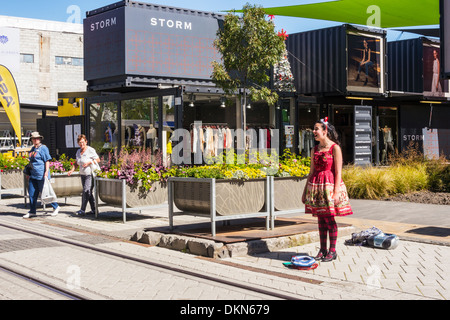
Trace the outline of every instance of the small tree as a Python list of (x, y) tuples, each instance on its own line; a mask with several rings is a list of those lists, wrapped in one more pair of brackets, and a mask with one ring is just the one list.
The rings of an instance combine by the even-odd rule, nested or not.
[(265, 101), (271, 105), (276, 104), (279, 95), (268, 88), (270, 78), (268, 74), (271, 68), (280, 61), (285, 49), (284, 38), (276, 34), (274, 22), (265, 20), (265, 12), (261, 7), (253, 6), (247, 3), (243, 8), (241, 18), (233, 12), (226, 15), (223, 27), (218, 32), (214, 45), (222, 56), (223, 62), (214, 61), (212, 78), (216, 85), (222, 88), (227, 95), (232, 95), (240, 89), (243, 130), (246, 126), (246, 106), (248, 93), (252, 101)]

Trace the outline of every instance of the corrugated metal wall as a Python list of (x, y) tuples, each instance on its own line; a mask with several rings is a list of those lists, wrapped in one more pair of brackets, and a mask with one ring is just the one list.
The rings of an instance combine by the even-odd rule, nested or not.
[(423, 38), (419, 38), (415, 39), (411, 39), (391, 42), (388, 43), (388, 73), (388, 90), (395, 91), (417, 93), (422, 93), (424, 88), (423, 75), (424, 70), (423, 61)]
[(286, 43), (289, 54), (289, 59), (295, 79), (296, 88), (299, 93), (306, 94), (331, 93), (334, 92), (345, 92), (347, 83), (346, 59), (346, 25), (335, 27), (289, 35)]

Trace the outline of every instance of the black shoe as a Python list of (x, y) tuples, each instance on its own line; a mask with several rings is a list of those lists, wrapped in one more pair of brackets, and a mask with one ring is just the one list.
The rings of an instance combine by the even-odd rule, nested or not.
[(368, 79), (367, 77), (364, 83), (364, 85), (365, 87), (368, 83)]
[(327, 255), (322, 259), (322, 262), (329, 262), (336, 259), (337, 257), (337, 256), (336, 252), (329, 251)]
[(355, 80), (356, 81), (358, 81), (360, 78), (360, 74), (358, 74)]
[(321, 249), (318, 254), (313, 258), (316, 260), (322, 260), (327, 254), (327, 250), (325, 250)]

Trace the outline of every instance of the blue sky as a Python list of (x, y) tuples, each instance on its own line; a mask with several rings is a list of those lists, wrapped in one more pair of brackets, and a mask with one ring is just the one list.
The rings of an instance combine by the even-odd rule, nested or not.
[[(0, 10), (0, 15), (13, 16), (38, 19), (73, 22), (80, 22), (85, 16), (86, 11), (96, 9), (112, 3), (117, 2), (117, 0), (18, 0), (14, 1), (3, 1)], [(272, 7), (321, 2), (321, 0), (256, 0), (252, 1), (248, 0), (193, 0), (189, 1), (183, 0), (142, 0), (140, 1), (178, 7), (208, 11), (218, 12), (230, 9), (240, 9), (247, 2), (265, 7)], [(278, 16), (274, 20), (278, 30), (284, 29), (288, 33), (293, 33), (339, 25), (340, 23), (325, 21)], [(390, 40), (396, 40), (399, 35), (399, 32), (389, 32), (389, 36)], [(409, 37), (405, 34), (402, 39)]]

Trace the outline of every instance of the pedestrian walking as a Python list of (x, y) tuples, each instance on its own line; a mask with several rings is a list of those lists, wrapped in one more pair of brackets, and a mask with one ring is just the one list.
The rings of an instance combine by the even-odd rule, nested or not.
[[(30, 210), (23, 218), (28, 218), (35, 217), (38, 197), (43, 189), (46, 177), (50, 180), (50, 162), (51, 158), (48, 147), (42, 144), (43, 137), (37, 132), (33, 132), (30, 137), (32, 141), (33, 146), (29, 154), (29, 160), (32, 166), (31, 173), (29, 177), (29, 186), (28, 191), (30, 199)], [(51, 204), (53, 211), (51, 216), (58, 216), (60, 208), (57, 202)]]
[(75, 170), (75, 166), (79, 166), (82, 185), (83, 187), (81, 209), (75, 213), (81, 215), (85, 215), (88, 202), (89, 202), (91, 210), (88, 214), (95, 214), (95, 199), (93, 194), (94, 182), (94, 177), (95, 171), (99, 169), (98, 164), (100, 160), (94, 148), (88, 146), (87, 140), (86, 136), (82, 134), (83, 135), (79, 135), (77, 140), (80, 147), (76, 154), (76, 162), (68, 173), (69, 177)]
[[(315, 123), (313, 132), (315, 140), (319, 143), (311, 151), (312, 159), (310, 172), (302, 198), (302, 200), (305, 205), (305, 212), (318, 218), (318, 223), (320, 239), (320, 250), (315, 259), (327, 262), (336, 259), (336, 245), (338, 229), (334, 216), (344, 216), (353, 214), (346, 187), (341, 177), (343, 160), (340, 145), (339, 147), (338, 135), (334, 127), (328, 123), (328, 119), (326, 118)], [(327, 248), (327, 236), (329, 237), (330, 243), (329, 251)]]

